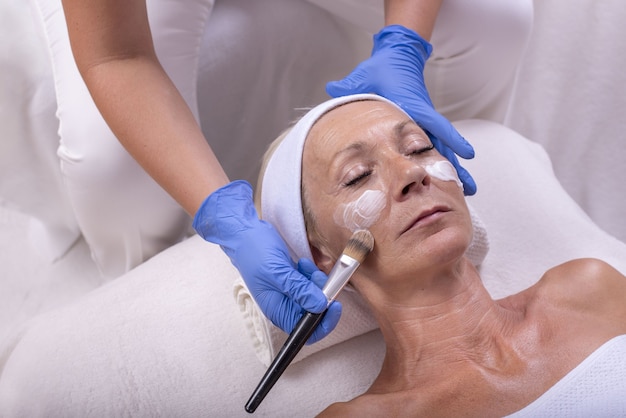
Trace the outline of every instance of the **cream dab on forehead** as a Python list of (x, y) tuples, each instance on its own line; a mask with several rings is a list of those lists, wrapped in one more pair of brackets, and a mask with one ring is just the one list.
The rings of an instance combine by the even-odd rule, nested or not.
[(339, 226), (344, 227), (353, 232), (359, 229), (368, 228), (377, 221), (386, 203), (386, 197), (384, 192), (380, 190), (366, 190), (360, 197), (353, 201), (346, 204), (339, 205), (334, 214), (334, 220)]

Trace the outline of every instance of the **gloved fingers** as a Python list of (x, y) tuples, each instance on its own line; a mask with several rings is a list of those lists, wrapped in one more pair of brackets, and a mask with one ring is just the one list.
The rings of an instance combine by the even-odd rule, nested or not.
[(366, 70), (360, 65), (359, 65), (347, 76), (341, 80), (328, 82), (326, 85), (326, 92), (333, 98), (354, 94), (365, 93), (372, 93), (369, 88), (366, 82), (367, 78)]
[(477, 190), (477, 186), (473, 178), (469, 172), (465, 168), (460, 165), (455, 166), (455, 167), (462, 183), (463, 183), (464, 193), (467, 196), (471, 196), (475, 194)]
[(328, 277), (325, 273), (320, 270), (313, 272), (310, 279), (315, 285), (321, 289), (323, 289), (323, 288), (326, 283), (328, 279)]
[(455, 168), (457, 172), (457, 174), (463, 185), (464, 194), (468, 196), (475, 194), (477, 189), (476, 184), (474, 180), (468, 171), (460, 165), (458, 159), (452, 150), (436, 138), (430, 137), (433, 144), (441, 154), (451, 162)]
[(318, 287), (322, 289), (328, 278), (326, 274), (319, 269), (310, 259), (305, 258), (301, 258), (298, 262), (298, 271), (304, 275)]
[(282, 283), (282, 293), (291, 299), (303, 309), (313, 313), (320, 313), (326, 308), (327, 300), (320, 288), (297, 270), (291, 270), (285, 274), (281, 281)]
[[(307, 345), (312, 344), (320, 340), (329, 334), (336, 326), (341, 315), (342, 309), (340, 302), (334, 301), (329, 307), (322, 320), (312, 335), (307, 342)], [(298, 270), (304, 275), (310, 279), (314, 284), (321, 289), (329, 277), (323, 272), (310, 260), (306, 258), (301, 258), (298, 262)]]
[[(271, 310), (265, 313), (272, 323), (287, 333), (291, 333), (294, 328), (303, 315), (303, 311), (285, 296), (273, 292), (265, 301), (264, 305), (271, 307)], [(307, 344), (311, 344), (324, 338), (334, 330), (339, 321), (342, 310), (341, 302), (334, 301), (328, 308), (319, 324), (307, 342)]]
[(407, 109), (410, 116), (425, 130), (451, 149), (455, 153), (461, 157), (467, 159), (473, 158), (475, 154), (472, 145), (462, 137), (453, 125), (444, 117), (426, 104), (417, 107), (422, 107), (416, 113), (411, 109)]
[[(298, 306), (286, 296), (280, 293), (273, 291), (267, 291), (257, 295), (257, 302), (262, 309), (265, 316), (276, 326), (285, 332), (290, 333), (298, 322), (302, 315), (302, 309)], [(264, 306), (268, 309), (263, 309)]]
[(340, 97), (349, 94), (348, 91), (352, 91), (351, 87), (346, 87), (347, 83), (345, 78), (341, 80), (328, 82), (326, 85), (326, 91), (328, 95), (334, 98)]
[(319, 270), (312, 260), (303, 257), (298, 260), (298, 264), (297, 267), (299, 272), (304, 275), (311, 280), (311, 276), (314, 272)]
[(334, 330), (338, 323), (341, 316), (342, 310), (342, 306), (340, 302), (334, 301), (329, 307), (327, 311), (315, 330), (309, 339), (306, 344), (309, 345), (314, 343), (322, 339), (328, 335)]

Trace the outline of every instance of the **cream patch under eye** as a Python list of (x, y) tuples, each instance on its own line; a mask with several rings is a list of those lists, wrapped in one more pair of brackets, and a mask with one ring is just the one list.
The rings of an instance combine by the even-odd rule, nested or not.
[(459, 188), (463, 188), (463, 185), (458, 176), (455, 168), (450, 162), (446, 160), (442, 160), (429, 165), (425, 165), (424, 168), (429, 175), (440, 180), (445, 181), (455, 181)]
[(339, 205), (334, 214), (334, 222), (341, 227), (345, 227), (353, 232), (359, 229), (369, 228), (373, 223), (377, 221), (386, 203), (385, 193), (380, 190), (366, 190), (360, 197), (353, 201), (346, 204)]

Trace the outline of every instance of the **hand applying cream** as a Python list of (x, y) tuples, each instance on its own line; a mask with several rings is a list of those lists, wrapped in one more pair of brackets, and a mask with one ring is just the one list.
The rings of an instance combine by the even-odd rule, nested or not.
[[(318, 314), (306, 312), (291, 333), (265, 374), (245, 406), (246, 412), (253, 413), (301, 349), (321, 320), (326, 311)], [(367, 230), (362, 229), (355, 232), (348, 242), (342, 254), (334, 265), (322, 290), (328, 300), (327, 309), (347, 283), (354, 272), (372, 250), (374, 245), (374, 239), (371, 233)]]

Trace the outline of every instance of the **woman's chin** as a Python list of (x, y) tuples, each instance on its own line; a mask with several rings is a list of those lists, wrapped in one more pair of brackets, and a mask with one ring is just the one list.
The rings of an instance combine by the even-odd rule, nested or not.
[(456, 228), (447, 228), (426, 238), (420, 245), (423, 252), (428, 261), (434, 265), (441, 265), (455, 262), (461, 259), (468, 248), (471, 241), (471, 235)]

